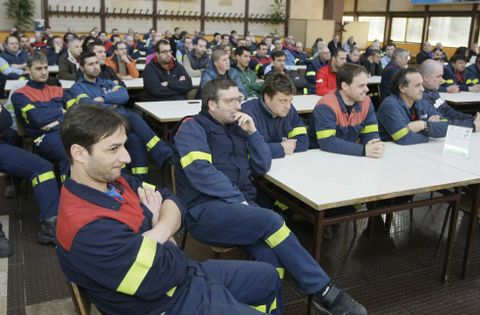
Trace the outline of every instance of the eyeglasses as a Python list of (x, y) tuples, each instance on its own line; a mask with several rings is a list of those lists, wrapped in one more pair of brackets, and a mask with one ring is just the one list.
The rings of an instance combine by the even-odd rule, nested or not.
[(244, 95), (232, 98), (224, 98), (219, 100), (223, 102), (230, 106), (232, 106), (237, 103), (240, 104), (244, 101)]

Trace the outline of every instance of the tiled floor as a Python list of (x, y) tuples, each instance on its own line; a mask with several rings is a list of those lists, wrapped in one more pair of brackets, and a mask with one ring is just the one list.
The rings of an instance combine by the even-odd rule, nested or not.
[[(348, 290), (353, 296), (364, 304), (371, 314), (480, 314), (480, 233), (475, 226), (475, 248), (466, 281), (459, 278), (467, 217), (461, 217), (454, 247), (450, 280), (445, 285), (439, 281), (443, 260), (444, 242), (436, 259), (433, 255), (446, 209), (415, 209), (412, 225), (408, 211), (395, 215), (390, 235), (386, 236), (382, 231), (381, 220), (374, 220), (371, 235), (366, 234), (366, 220), (358, 221), (357, 235), (353, 233), (352, 223), (339, 225), (334, 241), (325, 242), (322, 251), (322, 265), (337, 285)], [(5, 307), (1, 289), (7, 276), (4, 269), (0, 269), (0, 315), (3, 309), (9, 314), (73, 314), (73, 309), (69, 299), (64, 277), (60, 269), (52, 246), (37, 245), (36, 236), (39, 228), (37, 212), (31, 189), (22, 188), (22, 209), (17, 209), (14, 201), (0, 198), (0, 219), (9, 219), (9, 236), (16, 252), (8, 260), (7, 302)], [(291, 277), (287, 274), (284, 284), (284, 315), (304, 315), (307, 311), (306, 296), (299, 291)], [(307, 249), (311, 246), (311, 225), (300, 221), (287, 222)], [(189, 238), (185, 251), (192, 257), (199, 260), (213, 257), (213, 253), (205, 246)], [(244, 254), (237, 249), (222, 256), (222, 258), (246, 258)], [(3, 183), (0, 183), (0, 196), (3, 196)], [(0, 260), (4, 265), (6, 260)]]

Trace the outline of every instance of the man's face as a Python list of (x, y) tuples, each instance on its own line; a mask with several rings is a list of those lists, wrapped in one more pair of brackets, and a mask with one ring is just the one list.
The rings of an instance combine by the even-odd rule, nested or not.
[(96, 45), (95, 44), (93, 52), (96, 54), (96, 55), (100, 65), (104, 65), (106, 60), (106, 50), (104, 46)]
[(408, 73), (406, 76), (408, 83), (405, 87), (400, 87), (400, 91), (403, 93), (406, 98), (412, 101), (416, 101), (422, 99), (424, 89), (422, 76), (418, 73)]
[(10, 52), (15, 54), (16, 53), (19, 51), (19, 43), (18, 39), (14, 37), (10, 37), (7, 42), (6, 47)]
[(333, 40), (336, 44), (339, 40), (339, 37), (340, 36), (336, 35), (333, 37)]
[(443, 52), (441, 50), (437, 50), (434, 52), (433, 59), (436, 60), (442, 60), (443, 58)]
[(127, 47), (125, 43), (120, 43), (117, 46), (116, 50), (115, 48), (115, 54), (120, 57), (126, 55), (127, 53)]
[(272, 38), (270, 37), (266, 37), (264, 40), (264, 41), (267, 45), (267, 47), (270, 47), (272, 43)]
[(268, 49), (266, 45), (260, 45), (258, 49), (257, 50), (257, 56), (260, 57), (265, 57), (267, 55), (268, 51)]
[(396, 58), (396, 62), (398, 66), (402, 67), (406, 67), (410, 59), (410, 57), (408, 53), (403, 54), (403, 53), (397, 56), (399, 57)]
[(466, 65), (465, 61), (461, 60), (457, 60), (453, 65), (454, 69), (459, 72), (463, 72), (465, 69)]
[(197, 55), (203, 56), (205, 53), (207, 48), (206, 43), (207, 42), (203, 40), (199, 40), (198, 39), (197, 44), (195, 47), (195, 51)]
[(225, 54), (218, 59), (220, 60), (215, 61), (214, 64), (220, 74), (224, 74), (230, 67), (230, 63), (228, 54)]
[(298, 42), (295, 44), (295, 46), (297, 51), (299, 52), (303, 52), (303, 44)]
[(187, 51), (190, 51), (193, 47), (192, 39), (191, 38), (187, 38), (186, 37), (184, 46)]
[(78, 57), (81, 54), (82, 50), (81, 44), (79, 40), (75, 40), (75, 41), (69, 43), (68, 48), (71, 53), (74, 57)]
[(274, 43), (275, 49), (280, 50), (282, 49), (282, 45), (281, 40), (275, 40)]
[(34, 62), (33, 62), (32, 66), (26, 68), (27, 72), (29, 75), (31, 80), (35, 82), (39, 82), (43, 83), (47, 81), (49, 75), (48, 68), (48, 63)]
[(109, 136), (100, 140), (91, 147), (91, 154), (86, 150), (83, 151), (82, 165), (86, 174), (89, 177), (95, 181), (103, 184), (112, 182), (120, 176), (122, 168), (131, 161), (129, 154), (124, 146), (127, 140), (125, 129), (121, 126), (116, 132)]
[(102, 43), (106, 41), (107, 40), (107, 36), (106, 33), (100, 33), (98, 37), (99, 39)]
[(349, 55), (351, 61), (353, 62), (357, 62), (360, 58), (360, 52), (357, 50), (353, 50)]
[(219, 43), (220, 41), (221, 43), (222, 38), (221, 35), (217, 34), (217, 36), (216, 34), (214, 38), (215, 42)]
[(53, 39), (53, 46), (56, 47), (61, 47), (63, 46), (63, 42), (61, 38), (60, 38), (57, 37)]
[(335, 69), (338, 69), (343, 66), (347, 62), (346, 57), (347, 56), (346, 52), (342, 51), (338, 52), (338, 57), (332, 57), (332, 63)]
[(379, 64), (381, 60), (381, 54), (376, 53), (376, 54), (373, 55), (373, 61), (375, 64)]
[(135, 46), (134, 45), (134, 40), (133, 36), (127, 36), (125, 39), (126, 44), (131, 47)]
[(387, 46), (385, 50), (386, 56), (390, 57), (391, 58), (395, 49), (395, 47), (393, 46)]
[(226, 45), (230, 44), (229, 43), (229, 38), (228, 36), (224, 36), (223, 35), (221, 44)]
[(265, 94), (264, 96), (264, 100), (265, 104), (270, 111), (275, 115), (279, 117), (286, 117), (288, 114), (290, 110), (291, 104), (293, 99), (293, 95), (289, 94), (285, 94), (281, 92), (277, 92), (273, 97), (268, 96), (270, 95)]
[(171, 49), (170, 45), (161, 45), (160, 43), (159, 48), (159, 50), (157, 54), (158, 55), (158, 59), (161, 64), (166, 65), (170, 64), (171, 60), (172, 60)]
[(229, 124), (235, 122), (235, 114), (239, 112), (241, 107), (241, 104), (243, 100), (243, 96), (239, 91), (238, 87), (231, 87), (227, 90), (219, 90), (217, 93), (218, 97), (218, 101), (209, 101), (208, 108), (209, 106), (209, 112), (219, 123), (224, 124)]
[(247, 46), (246, 41), (245, 39), (239, 39), (237, 45), (239, 47), (245, 47)]
[(431, 52), (432, 50), (432, 45), (428, 42), (427, 41), (424, 45), (424, 51), (427, 52)]
[(86, 58), (84, 64), (81, 68), (85, 75), (94, 78), (98, 77), (100, 73), (100, 66), (97, 57), (88, 57), (90, 58)]
[(431, 73), (424, 76), (423, 77), (423, 86), (428, 89), (434, 90), (438, 89), (441, 84), (443, 80), (443, 67), (439, 64)]
[(239, 57), (237, 54), (236, 59), (237, 63), (242, 67), (244, 68), (248, 68), (249, 63), (251, 58), (250, 53), (249, 51), (245, 50)]
[(319, 53), (319, 57), (321, 61), (325, 62), (329, 60), (330, 60), (331, 56), (330, 50), (326, 47), (321, 48), (321, 49)]
[(356, 102), (363, 101), (366, 97), (367, 93), (369, 90), (367, 86), (368, 82), (368, 76), (365, 72), (361, 72), (361, 73), (354, 77), (351, 84), (349, 85), (345, 82), (341, 82), (342, 91), (347, 97)]
[(278, 56), (280, 57), (276, 57), (273, 61), (273, 68), (278, 72), (284, 72), (285, 68), (286, 58), (285, 56)]
[(30, 46), (29, 38), (25, 36), (21, 36), (23, 37), (20, 37), (20, 46), (22, 49), (27, 48)]

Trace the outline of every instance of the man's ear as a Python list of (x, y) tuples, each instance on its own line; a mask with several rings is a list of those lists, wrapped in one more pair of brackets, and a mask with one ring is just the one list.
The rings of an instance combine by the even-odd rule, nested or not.
[(87, 150), (83, 147), (77, 144), (73, 144), (70, 148), (70, 153), (72, 157), (72, 160), (80, 163), (84, 163), (86, 159), (87, 156), (89, 155)]

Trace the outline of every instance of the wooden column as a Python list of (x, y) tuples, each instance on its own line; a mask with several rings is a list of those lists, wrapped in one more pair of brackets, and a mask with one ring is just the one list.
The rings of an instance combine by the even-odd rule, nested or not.
[(339, 35), (341, 37), (342, 36), (341, 27), (344, 9), (344, 0), (325, 0), (324, 2), (324, 6), (323, 19), (328, 20), (335, 20), (335, 34)]
[(152, 8), (153, 12), (152, 19), (153, 17), (152, 26), (157, 32), (158, 22), (158, 9), (157, 0), (153, 0), (153, 3)]
[(244, 29), (244, 38), (247, 35), (249, 23), (248, 24), (249, 18), (249, 8), (250, 0), (245, 0), (245, 8)]
[(468, 40), (469, 47), (474, 43), (476, 42), (479, 36), (479, 24), (478, 26), (479, 21), (478, 16), (478, 4), (474, 4), (472, 10), (472, 19), (470, 31), (469, 36), (469, 42)]
[(205, 30), (205, 0), (201, 0), (201, 4), (200, 21), (200, 30), (203, 31)]
[(288, 34), (289, 29), (288, 28), (290, 16), (291, 8), (291, 0), (287, 0), (286, 3), (285, 21), (284, 26), (284, 36), (287, 36)]
[(100, 29), (105, 32), (106, 32), (106, 22), (105, 5), (105, 0), (100, 0), (100, 22), (101, 24)]
[(42, 3), (43, 9), (42, 7), (44, 23), (45, 27), (49, 27), (49, 16), (48, 9), (49, 3), (48, 5), (48, 0), (43, 0)]
[[(430, 22), (430, 14), (429, 10), (430, 6), (426, 4), (424, 13), (426, 14), (424, 20), (422, 34), (422, 44), (427, 41), (429, 33), (429, 29), (428, 29)], [(420, 49), (424, 49), (422, 45)]]
[(383, 39), (384, 46), (389, 41), (391, 34), (391, 29), (392, 17), (390, 13), (390, 0), (387, 0), (386, 9), (385, 21), (384, 34), (384, 41)]

